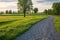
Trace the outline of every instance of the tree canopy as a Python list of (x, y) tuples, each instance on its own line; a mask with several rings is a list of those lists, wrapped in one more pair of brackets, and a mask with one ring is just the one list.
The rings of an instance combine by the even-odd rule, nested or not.
[(60, 15), (60, 2), (55, 2), (54, 4), (53, 2), (52, 9), (44, 10), (44, 13), (52, 15)]
[(28, 8), (29, 10), (32, 6), (32, 1), (30, 0), (18, 0), (18, 8), (22, 10), (24, 14), (24, 18), (27, 10)]
[(56, 15), (60, 15), (60, 2), (56, 2), (58, 3), (53, 3), (53, 7), (52, 5), (53, 11), (54, 11)]
[(38, 12), (38, 8), (34, 8), (34, 13), (37, 13)]

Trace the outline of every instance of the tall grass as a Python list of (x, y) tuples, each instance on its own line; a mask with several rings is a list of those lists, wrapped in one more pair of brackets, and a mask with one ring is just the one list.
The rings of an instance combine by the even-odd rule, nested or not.
[(18, 36), (22, 34), (26, 31), (34, 24), (43, 19), (47, 17), (48, 16), (29, 16), (25, 17), (21, 16), (0, 16), (0, 20), (1, 18), (0, 23), (0, 40), (12, 40)]
[(60, 34), (60, 16), (54, 16), (55, 18), (54, 22), (55, 20), (55, 26), (58, 33)]

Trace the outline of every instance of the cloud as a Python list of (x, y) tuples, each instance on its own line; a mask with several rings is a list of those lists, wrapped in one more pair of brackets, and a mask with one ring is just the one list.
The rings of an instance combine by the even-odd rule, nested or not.
[(17, 4), (16, 3), (18, 2), (0, 2), (0, 11), (10, 10), (15, 11), (19, 10), (17, 8)]
[[(52, 3), (55, 2), (60, 2), (60, 0), (32, 0), (33, 4), (33, 7), (37, 7), (39, 10), (39, 12), (41, 12), (45, 10), (46, 9), (48, 9), (52, 7)], [(0, 11), (4, 11), (2, 10), (6, 11), (4, 10), (11, 10), (9, 9), (16, 11), (17, 11), (17, 4), (16, 4), (18, 0), (0, 0)]]
[(40, 3), (36, 1), (39, 1), (40, 0), (38, 0), (32, 0), (34, 9), (35, 7), (38, 8), (39, 12), (41, 12), (45, 10), (46, 9), (51, 9), (52, 5), (50, 2), (46, 2), (42, 0), (41, 0), (40, 1)]
[(54, 2), (60, 2), (60, 0), (37, 0), (38, 3), (49, 2), (53, 3)]
[(19, 0), (0, 0), (0, 2), (17, 2)]
[(33, 6), (34, 8), (38, 8), (39, 12), (42, 12), (46, 9), (51, 9), (52, 5), (50, 4), (44, 3), (40, 3), (38, 4), (34, 4)]
[(58, 0), (43, 0), (46, 1), (60, 1)]

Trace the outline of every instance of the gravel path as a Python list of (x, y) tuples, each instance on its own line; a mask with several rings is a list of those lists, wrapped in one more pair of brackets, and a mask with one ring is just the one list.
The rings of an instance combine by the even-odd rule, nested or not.
[(50, 17), (46, 19), (41, 21), (42, 22), (39, 22), (31, 27), (29, 30), (22, 35), (16, 38), (15, 40), (58, 40), (56, 31), (54, 27), (54, 21), (53, 23), (54, 18), (52, 17)]

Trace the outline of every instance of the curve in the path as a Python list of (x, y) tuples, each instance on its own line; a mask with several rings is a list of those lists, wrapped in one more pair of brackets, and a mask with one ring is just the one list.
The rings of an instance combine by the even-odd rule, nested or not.
[(22, 35), (16, 38), (15, 40), (58, 40), (56, 31), (54, 27), (54, 21), (53, 23), (54, 18), (52, 17), (50, 17), (46, 19), (41, 21), (34, 25), (26, 32)]

